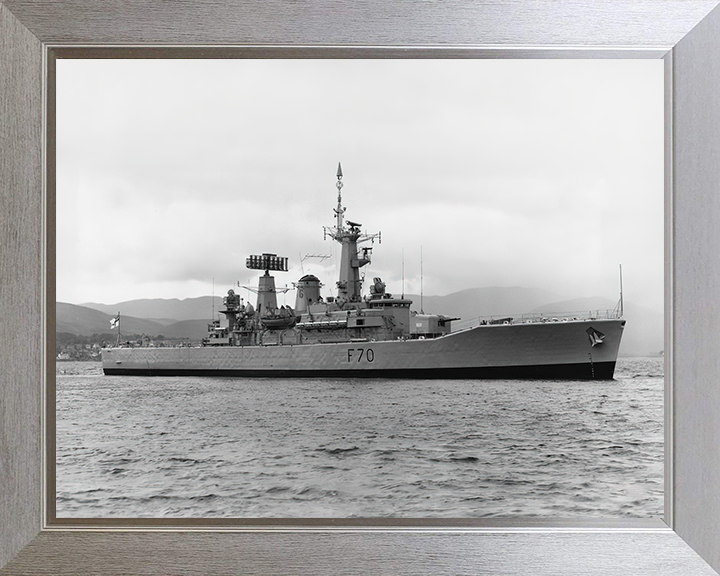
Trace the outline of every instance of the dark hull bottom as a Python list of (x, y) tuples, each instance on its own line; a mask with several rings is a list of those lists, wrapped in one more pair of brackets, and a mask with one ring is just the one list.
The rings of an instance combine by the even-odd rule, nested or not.
[(426, 379), (531, 379), (554, 380), (612, 380), (616, 362), (590, 363), (551, 365), (493, 367), (418, 369), (337, 370), (288, 370), (266, 369), (261, 370), (223, 369), (152, 369), (148, 368), (138, 369), (111, 367), (104, 368), (104, 374), (109, 375), (165, 376), (255, 377), (292, 378), (403, 378)]

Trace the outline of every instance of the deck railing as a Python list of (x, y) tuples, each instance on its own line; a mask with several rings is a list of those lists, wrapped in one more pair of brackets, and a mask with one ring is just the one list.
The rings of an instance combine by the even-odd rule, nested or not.
[(522, 324), (581, 321), (603, 319), (617, 319), (623, 317), (620, 311), (617, 307), (614, 309), (574, 311), (568, 312), (557, 312), (530, 313), (511, 315), (503, 315), (481, 316), (452, 322), (452, 330), (453, 332), (483, 325)]

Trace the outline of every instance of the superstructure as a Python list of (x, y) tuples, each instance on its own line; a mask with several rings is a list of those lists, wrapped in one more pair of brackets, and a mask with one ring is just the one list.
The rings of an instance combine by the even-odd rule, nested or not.
[(262, 271), (256, 290), (257, 298), (254, 308), (229, 289), (218, 318), (208, 326), (208, 335), (198, 347), (116, 347), (102, 350), (104, 374), (293, 377), (532, 378), (553, 379), (612, 379), (624, 324), (621, 309), (585, 317), (501, 319), (481, 322), (470, 328), (453, 331), (451, 316), (411, 311), (412, 300), (390, 294), (381, 278), (375, 277), (364, 296), (361, 269), (372, 261), (372, 245), (381, 235), (362, 233), (361, 224), (344, 219), (346, 209), (342, 204), (343, 173), (339, 164), (336, 178), (337, 199), (334, 227), (324, 227), (324, 235), (340, 245), (339, 270), (335, 296), (321, 296), (322, 281), (313, 274), (303, 275), (295, 284), (295, 307), (278, 305), (274, 273), (288, 271), (288, 259), (268, 252), (246, 258), (246, 268)]

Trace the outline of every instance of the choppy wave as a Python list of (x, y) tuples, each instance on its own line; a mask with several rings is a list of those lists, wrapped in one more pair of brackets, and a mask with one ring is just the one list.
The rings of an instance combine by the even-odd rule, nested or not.
[(157, 378), (103, 376), (98, 363), (57, 363), (57, 517), (448, 517), (623, 517), (660, 517), (663, 503), (663, 358), (620, 359), (614, 382), (406, 380), (287, 380), (212, 378)]

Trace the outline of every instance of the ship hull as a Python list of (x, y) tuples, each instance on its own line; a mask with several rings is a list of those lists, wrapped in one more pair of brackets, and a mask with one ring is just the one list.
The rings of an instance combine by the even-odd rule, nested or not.
[[(425, 339), (262, 346), (254, 346), (112, 348), (103, 350), (103, 371), (109, 375), (186, 376), (378, 378), (548, 379), (601, 380), (612, 379), (625, 321), (617, 319), (598, 319), (577, 321), (479, 326), (437, 338)], [(601, 343), (591, 337), (587, 330), (600, 332), (603, 336)]]

